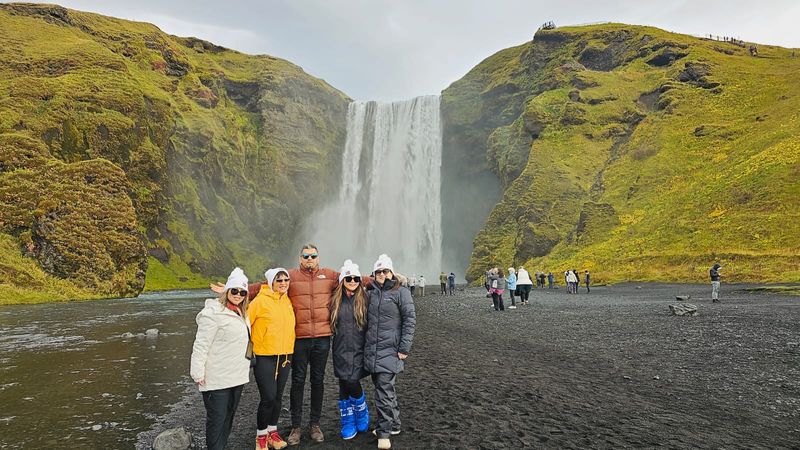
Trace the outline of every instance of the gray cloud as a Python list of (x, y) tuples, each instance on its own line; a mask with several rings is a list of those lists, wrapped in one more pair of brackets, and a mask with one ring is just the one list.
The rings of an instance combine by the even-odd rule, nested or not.
[(550, 19), (561, 25), (606, 21), (651, 25), (680, 33), (726, 35), (760, 43), (796, 47), (800, 41), (800, 4), (790, 0), (756, 3), (742, 0), (684, 1), (640, 1), (626, 0), (611, 2), (570, 0), (556, 1), (499, 0), (494, 2), (474, 0), (423, 1), (356, 0), (346, 1), (302, 0), (243, 1), (178, 0), (174, 1), (141, 0), (137, 2), (89, 0), (62, 0), (62, 6), (133, 20), (152, 22), (168, 33), (185, 36), (192, 35), (247, 53), (271, 55), (289, 60), (358, 100), (399, 100), (421, 95), (438, 93), (483, 59), (499, 50), (530, 40), (537, 27)]

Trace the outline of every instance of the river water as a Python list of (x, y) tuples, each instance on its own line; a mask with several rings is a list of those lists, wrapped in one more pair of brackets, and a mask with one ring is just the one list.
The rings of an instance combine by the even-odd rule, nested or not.
[[(136, 298), (53, 304), (0, 306), (0, 449), (41, 448), (134, 448), (137, 433), (147, 430), (181, 398), (193, 384), (188, 374), (191, 348), (196, 328), (194, 318), (211, 293), (207, 290), (149, 293)], [(145, 331), (154, 328), (159, 330), (157, 337), (145, 337)]]

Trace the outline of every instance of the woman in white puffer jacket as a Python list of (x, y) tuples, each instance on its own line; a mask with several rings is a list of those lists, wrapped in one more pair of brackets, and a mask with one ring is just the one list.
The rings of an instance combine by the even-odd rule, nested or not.
[(218, 299), (206, 299), (205, 308), (195, 317), (198, 327), (191, 357), (191, 376), (201, 391), (207, 414), (206, 419), (206, 442), (208, 450), (222, 450), (226, 445), (234, 417), (244, 385), (249, 381), (250, 362), (246, 356), (250, 335), (250, 324), (246, 316), (248, 304), (248, 280), (241, 269), (237, 267), (231, 273), (226, 283), (224, 291)]

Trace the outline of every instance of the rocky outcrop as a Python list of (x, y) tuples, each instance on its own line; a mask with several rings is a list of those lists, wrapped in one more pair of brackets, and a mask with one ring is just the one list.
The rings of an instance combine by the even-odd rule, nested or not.
[[(0, 213), (0, 232), (18, 238), (20, 249), (50, 274), (111, 295), (135, 295), (144, 287), (149, 254), (158, 272), (156, 288), (177, 287), (186, 279), (200, 284), (205, 277), (227, 274), (234, 263), (256, 273), (286, 251), (301, 218), (335, 192), (339, 155), (344, 143), (348, 97), (293, 64), (272, 57), (244, 55), (198, 39), (169, 36), (151, 25), (120, 20), (48, 5), (0, 4), (0, 40), (9, 44), (0, 46), (0, 75), (4, 81), (0, 99), (0, 204), (13, 206)], [(62, 44), (54, 54), (51, 43), (56, 39)]]

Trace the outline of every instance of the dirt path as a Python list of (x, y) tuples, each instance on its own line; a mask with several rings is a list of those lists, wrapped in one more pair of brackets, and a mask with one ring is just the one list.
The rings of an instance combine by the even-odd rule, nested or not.
[[(721, 304), (711, 304), (707, 286), (630, 284), (593, 288), (591, 294), (567, 295), (562, 291), (534, 290), (531, 305), (496, 313), (480, 289), (467, 289), (450, 298), (431, 295), (417, 300), (418, 324), (412, 355), (397, 384), (404, 432), (392, 439), (393, 448), (619, 448), (623, 447), (766, 448), (800, 448), (800, 298), (748, 292), (724, 285)], [(375, 437), (361, 435), (347, 443), (338, 438), (335, 380), (331, 377), (327, 384), (323, 426), (328, 441), (315, 445), (305, 442), (297, 448), (375, 448)], [(140, 443), (152, 442), (153, 433), (165, 427), (184, 425), (191, 429), (202, 449), (203, 417), (202, 403), (195, 393), (153, 432), (140, 437)], [(230, 448), (252, 449), (257, 393), (253, 382), (245, 390)], [(698, 317), (670, 317), (667, 306), (679, 294), (690, 294), (701, 312)], [(288, 412), (283, 412), (280, 423), (288, 427)], [(373, 392), (365, 379), (370, 401)], [(288, 407), (288, 386), (283, 403)]]

